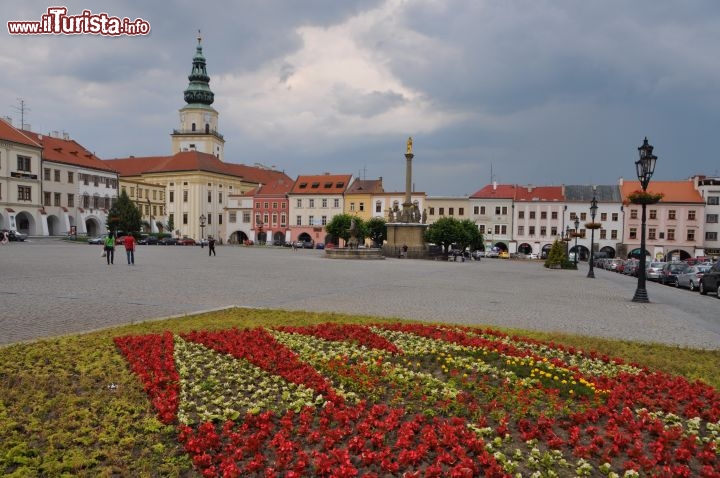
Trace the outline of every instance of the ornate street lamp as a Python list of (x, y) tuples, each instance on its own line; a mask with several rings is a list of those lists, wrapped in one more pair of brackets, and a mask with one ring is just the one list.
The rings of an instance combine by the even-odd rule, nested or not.
[(594, 273), (594, 231), (596, 227), (595, 220), (598, 207), (595, 192), (591, 201), (590, 212), (592, 226), (591, 231), (591, 237), (589, 265), (589, 271), (587, 275), (588, 278), (595, 278)]
[(578, 249), (577, 244), (579, 233), (579, 227), (580, 223), (579, 218), (577, 215), (574, 221), (575, 229), (575, 243), (574, 264), (576, 269), (577, 269), (578, 257)]
[(565, 242), (566, 246), (566, 257), (569, 262), (569, 243), (571, 239), (570, 236), (570, 226), (568, 225), (566, 226), (565, 235), (563, 241)]
[[(632, 301), (645, 303), (650, 302), (646, 290), (646, 272), (645, 268), (646, 262), (645, 245), (646, 237), (646, 205), (644, 201), (641, 205), (641, 230), (640, 257), (637, 287)], [(635, 163), (637, 176), (642, 188), (645, 193), (654, 171), (657, 157), (652, 154), (654, 148), (648, 142), (647, 136), (642, 145), (638, 148), (639, 154), (639, 158)]]
[(200, 218), (199, 218), (201, 230), (201, 239), (204, 239), (204, 229), (206, 225), (206, 218), (204, 214), (201, 214)]

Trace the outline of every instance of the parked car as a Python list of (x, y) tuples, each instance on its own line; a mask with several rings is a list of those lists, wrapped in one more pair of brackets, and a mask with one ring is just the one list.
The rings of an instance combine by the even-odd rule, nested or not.
[(316, 250), (317, 249), (325, 249), (325, 244), (321, 242), (320, 242), (315, 245)]
[(622, 273), (625, 275), (636, 276), (637, 274), (637, 270), (639, 265), (639, 261), (635, 259), (630, 259), (625, 261), (623, 267)]
[(6, 233), (7, 233), (8, 239), (10, 241), (16, 241), (21, 242), (25, 240), (27, 236), (24, 234), (14, 230), (9, 230), (5, 229), (0, 232), (0, 237)]
[(100, 245), (104, 244), (104, 242), (107, 236), (107, 234), (102, 234), (104, 235), (94, 237), (88, 239), (88, 244), (96, 245)]
[(477, 250), (476, 250), (472, 252), (472, 258), (476, 260), (480, 260), (481, 258), (485, 257), (485, 251)]
[(653, 280), (658, 281), (660, 277), (663, 266), (667, 263), (663, 262), (658, 262), (655, 261), (647, 263), (646, 268), (646, 278), (649, 280)]
[(488, 251), (490, 252), (486, 252), (485, 256), (489, 258), (497, 258), (499, 257), (499, 253), (495, 251)]
[(189, 246), (193, 246), (196, 245), (196, 241), (194, 239), (186, 237), (183, 237), (177, 241), (177, 245)]
[(539, 259), (539, 255), (535, 253), (531, 253), (527, 255), (526, 254), (527, 259), (536, 260), (534, 259)]
[(169, 237), (164, 237), (159, 239), (158, 242), (159, 245), (176, 245), (178, 240), (173, 237), (167, 236)]
[(138, 240), (138, 244), (149, 245), (156, 245), (158, 244), (158, 240), (157, 236), (153, 236), (145, 234), (143, 234)]
[(678, 274), (683, 272), (687, 269), (688, 265), (682, 262), (671, 262), (665, 264), (662, 269), (660, 276), (658, 280), (661, 284), (666, 285), (676, 285), (677, 279)]
[(618, 267), (619, 266), (623, 263), (623, 259), (613, 258), (615, 259), (611, 259), (605, 263), (605, 269), (613, 271), (617, 271)]
[(720, 261), (714, 263), (712, 267), (708, 271), (704, 273), (700, 280), (698, 287), (700, 294), (704, 295), (710, 292), (715, 292), (720, 300)]
[(508, 252), (506, 251), (501, 251), (498, 256), (500, 258), (509, 259), (510, 256)]
[(208, 245), (209, 243), (208, 239), (204, 238), (200, 239), (201, 240), (196, 241), (196, 245), (203, 247)]
[(690, 266), (677, 276), (676, 287), (687, 288), (692, 291), (696, 290), (699, 286), (700, 280), (704, 274), (710, 270), (711, 266), (703, 265), (694, 265)]

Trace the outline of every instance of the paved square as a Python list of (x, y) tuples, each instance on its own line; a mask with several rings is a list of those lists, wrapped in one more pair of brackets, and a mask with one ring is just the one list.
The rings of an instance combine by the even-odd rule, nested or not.
[(0, 345), (230, 306), (336, 312), (564, 332), (713, 349), (720, 348), (720, 302), (717, 298), (649, 283), (650, 304), (631, 303), (637, 279), (597, 269), (595, 280), (586, 278), (586, 264), (577, 271), (546, 270), (541, 262), (492, 259), (463, 263), (392, 259), (381, 261), (332, 260), (323, 257), (323, 251), (282, 248), (218, 246), (217, 257), (208, 257), (208, 249), (195, 246), (137, 246), (136, 266), (128, 266), (123, 248), (116, 250), (115, 264), (109, 267), (101, 256), (101, 246), (71, 243), (55, 239), (33, 239), (0, 247)]

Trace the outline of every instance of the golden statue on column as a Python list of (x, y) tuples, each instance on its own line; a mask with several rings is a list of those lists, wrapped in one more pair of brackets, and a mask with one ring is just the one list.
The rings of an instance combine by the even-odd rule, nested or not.
[(412, 154), (413, 142), (413, 141), (412, 137), (408, 137), (407, 144), (406, 154)]

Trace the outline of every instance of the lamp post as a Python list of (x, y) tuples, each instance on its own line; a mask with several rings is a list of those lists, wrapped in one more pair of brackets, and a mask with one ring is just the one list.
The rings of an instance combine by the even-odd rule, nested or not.
[(205, 247), (204, 246), (203, 240), (204, 238), (204, 229), (206, 225), (206, 218), (204, 214), (201, 214), (200, 218), (199, 218), (201, 230), (201, 246)]
[(598, 207), (595, 192), (591, 201), (590, 212), (591, 220), (592, 224), (591, 233), (591, 238), (589, 264), (589, 271), (586, 278), (595, 278), (594, 273), (594, 240), (595, 220)]
[(580, 222), (578, 217), (577, 215), (574, 221), (575, 229), (575, 241), (574, 264), (577, 270), (578, 256), (578, 249), (577, 244), (579, 233), (579, 228)]
[[(650, 180), (654, 172), (657, 156), (652, 154), (654, 148), (648, 142), (646, 136), (643, 143), (638, 149), (639, 153), (639, 158), (635, 163), (637, 176), (642, 188), (643, 192), (646, 192)], [(646, 262), (645, 246), (646, 236), (646, 205), (643, 201), (641, 205), (641, 232), (640, 257), (637, 287), (632, 301), (646, 303), (649, 301), (646, 289), (646, 272), (645, 268)]]
[(570, 232), (570, 227), (568, 224), (566, 227), (564, 241), (566, 244), (566, 257), (569, 262), (569, 252)]

